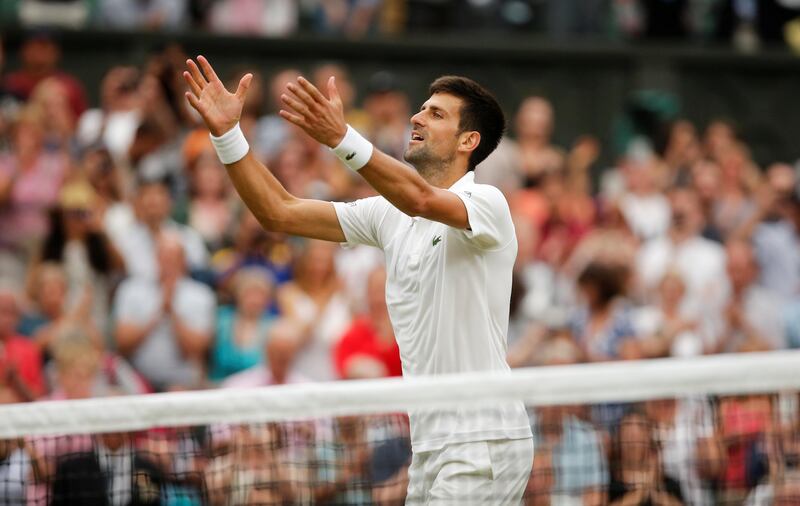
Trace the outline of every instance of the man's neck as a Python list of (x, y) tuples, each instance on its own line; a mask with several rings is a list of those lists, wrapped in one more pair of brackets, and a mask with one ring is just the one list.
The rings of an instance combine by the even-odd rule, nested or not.
[(431, 185), (439, 188), (448, 189), (457, 181), (463, 177), (467, 172), (465, 168), (458, 169), (460, 168), (451, 167), (443, 170), (418, 170), (421, 176)]

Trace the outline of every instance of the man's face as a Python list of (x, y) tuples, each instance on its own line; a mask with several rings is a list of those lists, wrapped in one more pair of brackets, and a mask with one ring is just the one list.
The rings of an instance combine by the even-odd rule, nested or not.
[(459, 134), (460, 112), (462, 105), (461, 99), (449, 94), (438, 93), (431, 96), (422, 106), (420, 111), (411, 118), (412, 132), (410, 141), (404, 155), (404, 159), (420, 170), (449, 164), (455, 158), (459, 143)]

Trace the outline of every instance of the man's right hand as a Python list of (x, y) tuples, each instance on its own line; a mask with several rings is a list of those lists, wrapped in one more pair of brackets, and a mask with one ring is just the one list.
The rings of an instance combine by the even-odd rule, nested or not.
[(234, 127), (240, 118), (247, 91), (254, 76), (249, 73), (242, 77), (235, 93), (229, 93), (205, 57), (198, 55), (197, 60), (200, 66), (190, 59), (186, 61), (189, 71), (184, 71), (183, 76), (189, 86), (190, 90), (184, 94), (191, 106), (200, 114), (212, 135), (220, 136)]

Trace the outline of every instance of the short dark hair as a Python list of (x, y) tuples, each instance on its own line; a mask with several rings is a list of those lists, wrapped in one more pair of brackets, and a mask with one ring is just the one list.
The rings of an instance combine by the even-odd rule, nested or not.
[(469, 158), (468, 170), (472, 170), (490, 154), (496, 149), (505, 130), (505, 119), (502, 109), (494, 96), (478, 83), (468, 78), (459, 76), (442, 76), (435, 80), (429, 87), (430, 94), (443, 93), (459, 97), (463, 102), (460, 112), (459, 133), (466, 131), (478, 131), (481, 137), (479, 144)]

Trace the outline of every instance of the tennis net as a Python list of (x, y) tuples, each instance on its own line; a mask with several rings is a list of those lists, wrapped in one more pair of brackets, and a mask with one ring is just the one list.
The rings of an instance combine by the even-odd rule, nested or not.
[[(516, 369), (507, 375), (471, 374), (423, 378), (358, 381), (32, 403), (0, 406), (0, 505), (136, 504), (197, 505), (308, 504), (404, 504), (411, 452), (407, 411), (467, 409), (475, 413), (512, 401), (524, 401), (534, 434), (535, 455), (523, 502), (527, 504), (797, 504), (800, 499), (800, 351)], [(483, 454), (465, 458), (464, 473), (478, 472)], [(476, 500), (466, 492), (456, 503), (469, 504)]]

